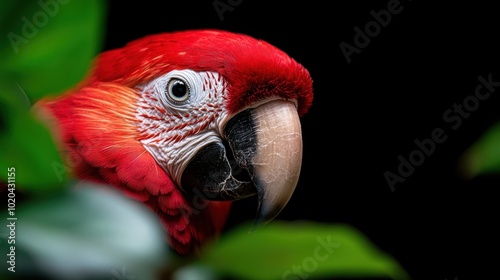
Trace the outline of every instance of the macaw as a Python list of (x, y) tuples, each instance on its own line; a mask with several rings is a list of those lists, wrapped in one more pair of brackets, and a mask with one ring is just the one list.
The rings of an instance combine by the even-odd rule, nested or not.
[(40, 100), (35, 106), (53, 128), (54, 137), (77, 178), (98, 182), (120, 189), (127, 196), (145, 204), (156, 213), (165, 229), (167, 242), (178, 254), (188, 254), (199, 251), (202, 245), (220, 235), (230, 213), (232, 201), (256, 195), (259, 201), (256, 220), (265, 223), (275, 218), (288, 202), (297, 184), (301, 168), (303, 144), (300, 119), (311, 107), (313, 96), (312, 79), (307, 69), (277, 47), (248, 35), (213, 29), (199, 29), (148, 35), (132, 41), (120, 48), (104, 51), (96, 57), (87, 77), (73, 88), (59, 96)]

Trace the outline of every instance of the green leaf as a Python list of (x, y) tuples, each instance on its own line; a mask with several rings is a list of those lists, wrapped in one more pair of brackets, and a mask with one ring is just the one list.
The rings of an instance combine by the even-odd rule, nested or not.
[[(38, 191), (56, 190), (62, 188), (68, 177), (67, 168), (63, 163), (52, 137), (44, 124), (39, 121), (35, 117), (30, 111), (29, 101), (18, 85), (0, 79), (0, 119), (0, 146), (2, 150), (0, 157), (0, 181), (8, 181), (9, 177), (14, 177), (19, 190), (28, 189)], [(8, 176), (7, 168), (15, 168), (14, 176)]]
[[(7, 246), (6, 237), (11, 235), (10, 230), (15, 229), (16, 276), (23, 276), (26, 280), (31, 275), (47, 279), (155, 279), (154, 275), (169, 259), (169, 247), (165, 240), (165, 232), (156, 215), (143, 204), (124, 196), (121, 192), (108, 186), (97, 185), (82, 181), (51, 197), (44, 196), (17, 206), (15, 215), (1, 218), (8, 224), (13, 222), (15, 228), (1, 227), (0, 234), (5, 240), (0, 239), (0, 246)], [(4, 269), (0, 273), (11, 273), (5, 268), (7, 254), (0, 256)], [(10, 252), (11, 248), (2, 248), (2, 252)], [(7, 220), (13, 217), (18, 220)]]
[(466, 178), (473, 178), (479, 175), (487, 174), (500, 173), (500, 122), (495, 124), (479, 137), (479, 139), (468, 148), (462, 156), (460, 160), (460, 167)]
[(237, 279), (304, 279), (345, 277), (388, 277), (392, 279), (410, 279), (406, 272), (394, 258), (379, 249), (357, 230), (350, 226), (341, 224), (337, 225), (308, 222), (288, 222), (273, 221), (273, 222), (249, 234), (250, 225), (244, 225), (222, 237), (219, 241), (208, 246), (202, 255), (200, 263), (212, 269), (221, 275)]
[(181, 267), (175, 270), (172, 274), (172, 279), (177, 280), (218, 280), (216, 273), (208, 267), (195, 263), (197, 262), (193, 262), (189, 264)]
[(2, 151), (0, 158), (0, 181), (8, 180), (5, 170), (9, 167), (16, 168), (16, 183), (23, 189), (37, 190), (58, 189), (63, 186), (68, 177), (66, 172), (70, 167), (63, 164), (54, 142), (45, 125), (38, 121), (30, 110), (30, 106), (43, 97), (62, 93), (75, 85), (83, 79), (87, 73), (92, 60), (101, 47), (104, 13), (104, 2), (97, 0), (82, 1), (54, 0), (42, 0), (38, 1), (1, 1), (0, 6), (0, 96), (0, 144)]
[(88, 71), (91, 61), (101, 47), (104, 14), (103, 1), (96, 0), (82, 1), (40, 0), (42, 1), (8, 1), (2, 4), (0, 35), (2, 34), (0, 41), (0, 59), (2, 63), (0, 67), (0, 74), (8, 79), (16, 82), (23, 88), (32, 103), (45, 96), (59, 94), (74, 86), (84, 78)]

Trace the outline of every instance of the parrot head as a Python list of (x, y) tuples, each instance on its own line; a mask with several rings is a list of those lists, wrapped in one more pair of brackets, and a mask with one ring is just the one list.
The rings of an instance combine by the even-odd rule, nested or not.
[(150, 35), (130, 42), (123, 47), (103, 52), (96, 59), (88, 77), (77, 86), (59, 97), (41, 100), (37, 105), (50, 119), (69, 165), (77, 177), (104, 183), (120, 189), (130, 197), (146, 204), (157, 213), (166, 229), (169, 243), (178, 252), (183, 254), (198, 250), (201, 244), (219, 234), (226, 222), (232, 201), (258, 195), (257, 220), (265, 223), (272, 220), (287, 204), (298, 182), (302, 158), (302, 138), (300, 117), (306, 113), (312, 104), (313, 95), (311, 75), (304, 67), (282, 51), (270, 44), (246, 35), (218, 30), (188, 30)]

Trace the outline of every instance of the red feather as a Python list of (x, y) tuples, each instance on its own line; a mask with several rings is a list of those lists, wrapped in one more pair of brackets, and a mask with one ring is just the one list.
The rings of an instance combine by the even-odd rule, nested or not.
[(196, 209), (191, 200), (186, 200), (165, 172), (139, 142), (137, 129), (134, 125), (137, 121), (134, 117), (138, 95), (135, 91), (129, 88), (109, 83), (94, 83), (75, 92), (71, 92), (59, 99), (41, 101), (38, 105), (51, 113), (60, 133), (60, 138), (64, 145), (64, 153), (67, 154), (68, 164), (73, 168), (77, 177), (111, 185), (123, 190), (125, 194), (134, 199), (144, 202), (161, 217), (162, 222), (169, 233), (169, 243), (179, 253), (192, 253), (208, 238), (214, 238), (221, 231), (230, 210), (230, 202), (211, 202), (203, 209)]
[(173, 70), (184, 69), (190, 69), (196, 71), (213, 71), (217, 72), (228, 81), (230, 96), (226, 107), (230, 113), (236, 112), (248, 105), (270, 96), (277, 96), (298, 101), (300, 115), (306, 114), (313, 100), (312, 81), (307, 70), (281, 50), (264, 41), (246, 35), (214, 30), (194, 30), (150, 35), (131, 42), (122, 48), (105, 52), (99, 57), (93, 81), (106, 81), (123, 84), (132, 87)]
[(272, 96), (297, 100), (299, 113), (303, 115), (312, 104), (312, 81), (307, 70), (279, 49), (265, 42), (245, 35), (213, 30), (197, 30), (151, 35), (131, 42), (122, 48), (103, 52), (96, 60), (90, 76), (73, 90), (59, 98), (51, 100), (43, 100), (38, 104), (52, 116), (69, 163), (77, 177), (113, 185), (134, 199), (144, 202), (159, 215), (169, 234), (168, 242), (180, 253), (194, 252), (208, 239), (216, 237), (221, 231), (227, 219), (231, 202), (209, 202), (205, 208), (197, 209), (174, 184), (167, 174), (143, 147), (136, 117), (139, 94), (134, 88), (172, 70), (189, 69), (196, 71), (216, 71), (227, 81), (229, 96), (226, 104), (228, 112), (233, 113), (256, 101)]

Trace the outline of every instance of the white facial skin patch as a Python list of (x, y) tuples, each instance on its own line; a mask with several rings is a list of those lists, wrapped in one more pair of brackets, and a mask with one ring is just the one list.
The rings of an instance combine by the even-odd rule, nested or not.
[(139, 121), (140, 139), (141, 143), (170, 176), (176, 184), (180, 185), (182, 173), (188, 164), (190, 159), (202, 148), (209, 143), (220, 142), (221, 129), (228, 116), (223, 104), (227, 96), (224, 79), (217, 72), (198, 72), (190, 70), (174, 70), (138, 88), (143, 94), (139, 100), (136, 116)]

